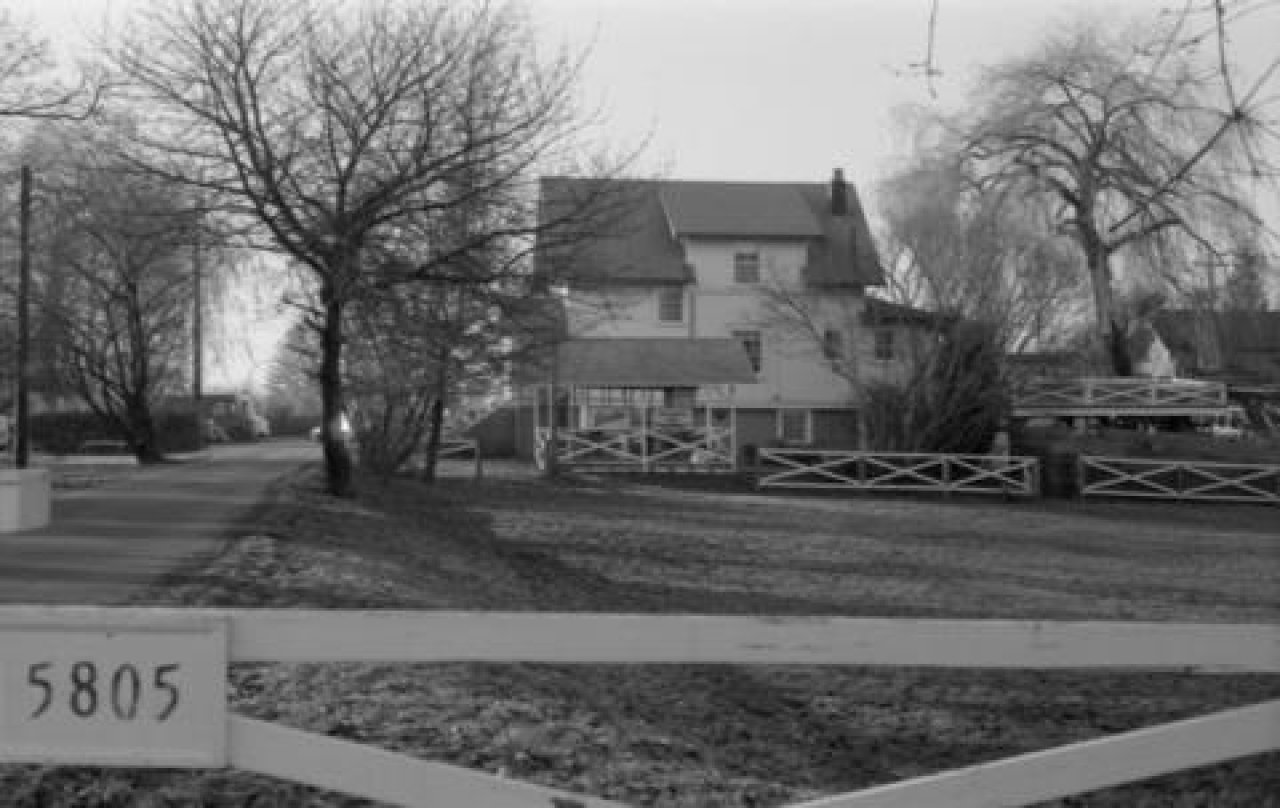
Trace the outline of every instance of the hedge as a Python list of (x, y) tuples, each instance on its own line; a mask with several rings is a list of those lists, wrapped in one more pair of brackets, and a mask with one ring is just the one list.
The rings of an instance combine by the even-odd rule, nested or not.
[[(86, 441), (121, 440), (125, 439), (110, 423), (92, 413), (72, 412), (52, 412), (32, 415), (30, 419), (31, 443), (36, 450), (52, 454), (66, 454), (77, 453)], [(159, 445), (162, 453), (193, 451), (203, 447), (198, 420), (193, 413), (161, 412), (154, 415)]]

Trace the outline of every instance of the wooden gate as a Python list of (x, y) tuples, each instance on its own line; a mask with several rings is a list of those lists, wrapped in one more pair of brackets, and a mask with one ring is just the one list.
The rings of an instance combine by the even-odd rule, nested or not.
[[(0, 761), (124, 766), (235, 767), (412, 808), (536, 808), (622, 808), (618, 802), (520, 782), (230, 714), (225, 707), (228, 662), (435, 662), (654, 663), (918, 666), (970, 668), (1176, 669), (1190, 672), (1280, 673), (1280, 625), (867, 619), (863, 618), (428, 612), (114, 609), (79, 607), (0, 607), (0, 705)], [(800, 803), (793, 808), (945, 808), (1021, 806), (1280, 748), (1280, 699), (1256, 705), (852, 793)]]
[(758, 488), (831, 489), (938, 492), (943, 494), (970, 493), (1027, 496), (1037, 496), (1039, 491), (1039, 467), (1036, 458), (910, 453), (893, 453), (835, 450), (766, 448), (759, 451)]
[(1280, 465), (1203, 462), (1187, 460), (1142, 459), (1082, 456), (1078, 464), (1079, 490), (1082, 496), (1280, 504)]

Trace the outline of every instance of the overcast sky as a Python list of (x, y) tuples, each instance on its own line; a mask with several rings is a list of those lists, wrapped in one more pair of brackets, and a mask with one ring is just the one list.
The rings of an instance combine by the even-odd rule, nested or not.
[[(786, 180), (825, 179), (837, 165), (867, 193), (891, 167), (900, 133), (893, 124), (894, 109), (908, 103), (932, 103), (952, 110), (962, 103), (978, 67), (1028, 50), (1053, 26), (1083, 15), (1104, 15), (1117, 21), (1143, 15), (1153, 19), (1163, 8), (1181, 6), (1181, 0), (940, 0), (934, 58), (944, 74), (936, 81), (937, 99), (931, 99), (923, 79), (909, 68), (923, 59), (928, 39), (930, 0), (526, 0), (541, 43), (590, 50), (582, 78), (584, 103), (605, 113), (607, 139), (622, 146), (649, 139), (643, 171), (681, 178)], [(108, 16), (143, 0), (0, 0), (0, 4), (30, 18), (69, 51)], [(1280, 46), (1280, 3), (1235, 33), (1233, 52), (1254, 76)]]
[[(953, 110), (961, 105), (978, 66), (1016, 55), (1032, 47), (1053, 26), (1090, 13), (1120, 20), (1144, 14), (1153, 19), (1163, 6), (1179, 6), (1183, 0), (940, 0), (934, 59), (944, 74), (936, 81), (937, 99), (932, 99), (923, 79), (909, 69), (926, 54), (930, 0), (526, 0), (541, 44), (591, 50), (582, 76), (584, 105), (602, 108), (605, 124), (600, 133), (616, 146), (650, 142), (639, 171), (681, 179), (823, 181), (837, 165), (858, 185), (874, 216), (876, 183), (901, 155), (893, 111), (906, 103), (926, 103)], [(0, 0), (0, 6), (33, 23), (69, 57), (109, 18), (146, 0)], [(1249, 75), (1256, 75), (1276, 52), (1280, 38), (1280, 2), (1237, 33), (1231, 47)], [(1273, 197), (1263, 200), (1263, 210), (1280, 210)], [(1272, 91), (1280, 106), (1280, 79)], [(224, 369), (233, 378), (248, 371)]]

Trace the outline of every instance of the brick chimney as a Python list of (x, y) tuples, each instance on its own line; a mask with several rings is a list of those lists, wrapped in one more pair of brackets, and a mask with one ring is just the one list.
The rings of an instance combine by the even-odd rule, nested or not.
[(830, 185), (830, 213), (834, 216), (848, 216), (848, 187), (841, 168), (835, 168), (833, 174)]

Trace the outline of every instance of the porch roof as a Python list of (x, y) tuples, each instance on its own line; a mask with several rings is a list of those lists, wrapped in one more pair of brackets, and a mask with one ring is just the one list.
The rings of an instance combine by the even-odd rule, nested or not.
[(598, 338), (570, 340), (558, 346), (557, 383), (563, 385), (622, 388), (666, 388), (739, 383), (755, 383), (757, 379), (743, 346), (738, 340), (730, 338)]

